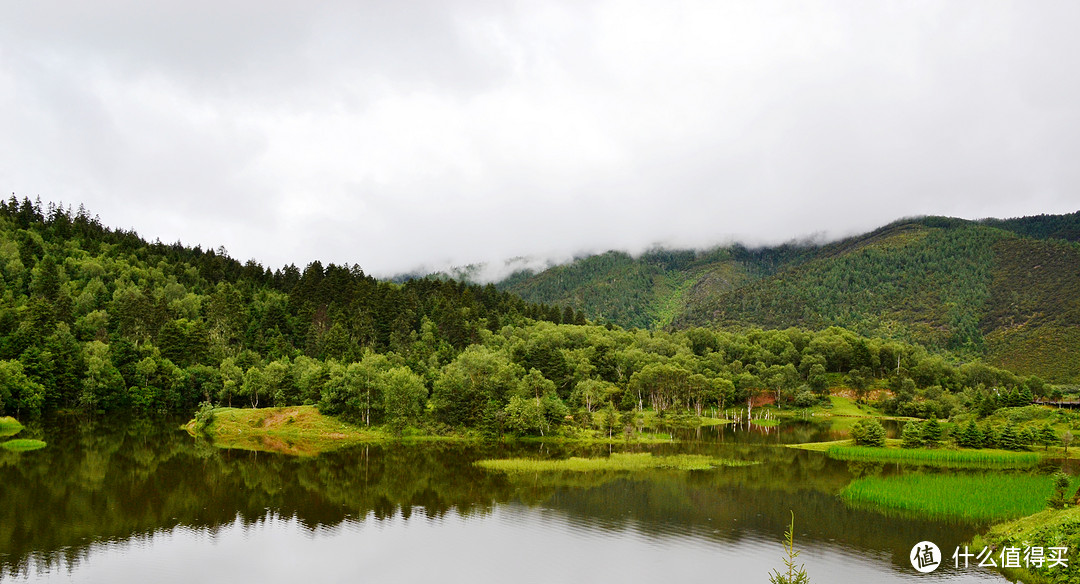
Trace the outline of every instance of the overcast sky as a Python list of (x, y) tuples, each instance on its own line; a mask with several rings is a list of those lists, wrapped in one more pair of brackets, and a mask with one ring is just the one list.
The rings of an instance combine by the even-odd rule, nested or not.
[(232, 256), (274, 267), (312, 261), (358, 264), (376, 275), (523, 256), (554, 258), (615, 248), (637, 251), (654, 244), (700, 247), (737, 240), (756, 245), (809, 236), (837, 237), (871, 229), (903, 216), (937, 214), (973, 218), (1071, 212), (1080, 207), (1080, 2), (874, 2), (494, 1), (311, 2), (170, 0), (0, 1), (0, 189), (43, 200), (85, 205), (109, 226), (135, 228), (146, 239), (227, 248)]

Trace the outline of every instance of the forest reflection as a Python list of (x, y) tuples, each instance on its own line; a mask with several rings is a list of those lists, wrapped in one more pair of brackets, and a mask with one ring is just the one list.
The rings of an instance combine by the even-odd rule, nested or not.
[[(760, 538), (775, 540), (789, 522), (789, 509), (795, 509), (808, 542), (815, 540), (893, 554), (909, 541), (930, 538), (946, 546), (970, 536), (975, 526), (893, 519), (847, 508), (834, 494), (855, 476), (891, 471), (886, 466), (840, 463), (815, 453), (778, 447), (779, 442), (804, 441), (829, 432), (828, 428), (801, 423), (757, 433), (730, 428), (685, 430), (685, 442), (647, 446), (574, 445), (543, 443), (488, 444), (461, 442), (400, 443), (359, 446), (306, 459), (262, 452), (222, 450), (177, 430), (180, 420), (105, 421), (64, 416), (27, 431), (48, 440), (49, 448), (29, 453), (0, 452), (0, 576), (73, 568), (96, 546), (144, 540), (179, 529), (200, 532), (212, 539), (223, 529), (256, 529), (287, 520), (310, 532), (395, 518), (436, 522), (450, 514), (464, 518), (488, 516), (499, 505), (516, 504), (547, 509), (569, 525), (588, 530), (630, 530), (660, 538), (672, 533), (721, 541)], [(642, 473), (550, 473), (513, 477), (475, 467), (476, 459), (508, 456), (555, 457), (605, 455), (611, 450), (649, 450), (656, 453), (695, 452), (762, 462), (753, 466), (689, 472), (653, 471)]]

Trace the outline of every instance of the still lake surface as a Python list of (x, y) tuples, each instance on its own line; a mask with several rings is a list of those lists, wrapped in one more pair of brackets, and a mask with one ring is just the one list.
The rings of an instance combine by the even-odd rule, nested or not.
[[(951, 551), (979, 530), (979, 524), (908, 519), (847, 507), (835, 494), (852, 479), (863, 474), (906, 472), (895, 465), (837, 462), (821, 454), (778, 447), (784, 443), (836, 439), (826, 425), (795, 421), (773, 429), (726, 427), (683, 430), (680, 443), (621, 447), (437, 442), (359, 446), (311, 458), (217, 449), (176, 429), (182, 420), (107, 421), (70, 418), (48, 420), (19, 436), (46, 439), (46, 449), (18, 454), (0, 449), (0, 582), (147, 582), (464, 582), (475, 583), (724, 582), (767, 583), (769, 570), (783, 567), (781, 538), (795, 510), (795, 545), (814, 583), (1007, 582), (998, 572), (974, 568), (952, 569)], [(685, 452), (759, 461), (758, 465), (705, 471), (542, 475), (513, 478), (473, 466), (476, 459), (507, 456), (558, 457), (606, 454), (611, 451)], [(946, 565), (930, 575), (917, 574), (907, 559), (913, 544), (930, 539), (944, 551)]]

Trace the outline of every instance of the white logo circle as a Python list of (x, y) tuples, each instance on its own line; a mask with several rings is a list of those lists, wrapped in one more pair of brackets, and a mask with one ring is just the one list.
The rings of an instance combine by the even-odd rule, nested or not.
[(941, 562), (942, 558), (940, 550), (937, 545), (929, 541), (921, 541), (912, 548), (909, 558), (912, 566), (920, 573), (927, 573), (932, 572), (937, 569)]

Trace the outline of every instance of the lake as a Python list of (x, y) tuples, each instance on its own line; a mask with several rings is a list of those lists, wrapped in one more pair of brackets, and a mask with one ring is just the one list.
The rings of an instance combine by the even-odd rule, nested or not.
[[(830, 439), (837, 435), (822, 424), (795, 421), (773, 429), (721, 427), (681, 431), (679, 443), (644, 445), (483, 444), (460, 442), (427, 442), (358, 446), (306, 459), (265, 452), (219, 450), (176, 429), (183, 419), (112, 421), (60, 417), (31, 426), (19, 436), (46, 439), (46, 449), (20, 453), (0, 450), (0, 580), (18, 582), (467, 582), (471, 583), (622, 582), (768, 582), (769, 570), (782, 568), (782, 537), (794, 510), (796, 547), (813, 583), (920, 582), (945, 579), (956, 583), (1008, 581), (995, 571), (951, 568), (951, 552), (980, 528), (976, 524), (900, 518), (847, 507), (835, 493), (854, 478), (865, 474), (903, 472), (893, 465), (840, 462), (816, 453), (780, 447), (783, 443)], [(696, 471), (509, 476), (473, 466), (477, 459), (508, 456), (553, 457), (604, 455), (611, 451), (648, 451), (656, 454), (697, 453), (761, 462), (752, 466)], [(930, 575), (917, 574), (907, 559), (913, 544), (932, 540), (944, 551), (946, 565)]]

